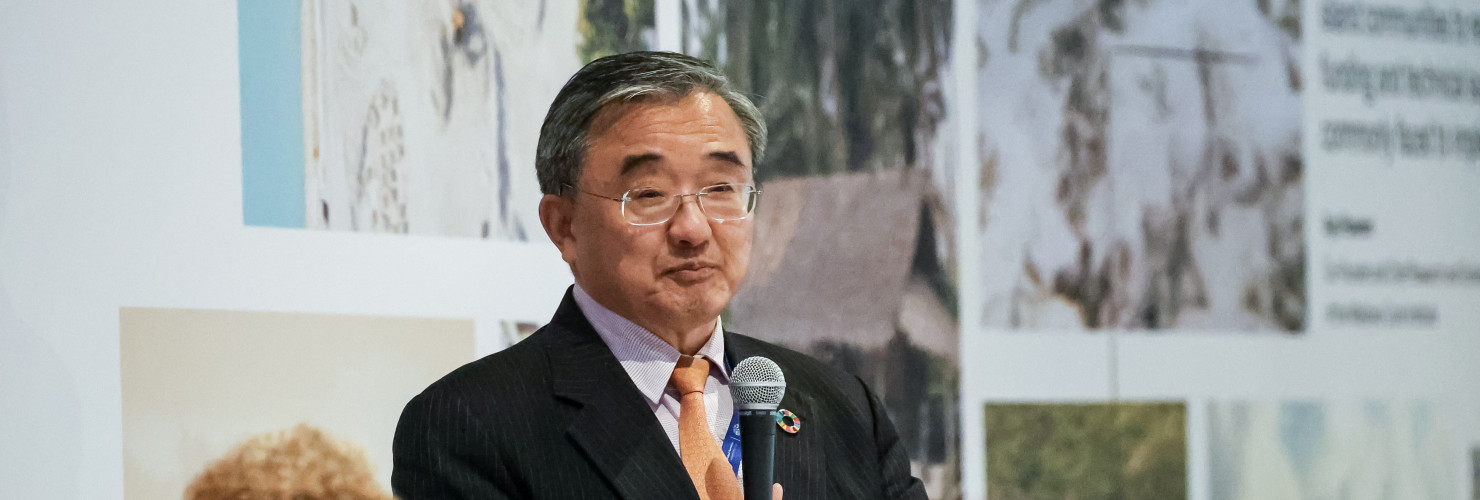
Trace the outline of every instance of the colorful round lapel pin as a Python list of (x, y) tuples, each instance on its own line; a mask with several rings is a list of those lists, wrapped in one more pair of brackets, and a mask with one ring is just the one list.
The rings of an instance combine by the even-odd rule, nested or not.
[(779, 427), (786, 432), (790, 434), (796, 434), (800, 430), (801, 420), (795, 413), (785, 409), (781, 409), (777, 414), (776, 421)]

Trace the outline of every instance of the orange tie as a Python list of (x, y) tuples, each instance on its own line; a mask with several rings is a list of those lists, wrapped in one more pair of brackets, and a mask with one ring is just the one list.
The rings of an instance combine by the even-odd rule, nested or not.
[(687, 356), (681, 356), (673, 372), (671, 383), (680, 395), (680, 411), (678, 431), (681, 459), (699, 495), (702, 500), (740, 500), (741, 494), (737, 478), (709, 429), (704, 401), (704, 389), (709, 373), (709, 363), (706, 359)]

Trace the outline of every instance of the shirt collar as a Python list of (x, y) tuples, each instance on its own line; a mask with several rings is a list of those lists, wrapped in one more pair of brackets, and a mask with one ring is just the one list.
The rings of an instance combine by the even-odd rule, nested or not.
[[(681, 353), (672, 346), (647, 330), (601, 305), (577, 283), (572, 294), (584, 315), (607, 345), (639, 390), (651, 405), (657, 405), (670, 379)], [(715, 328), (707, 342), (697, 351), (696, 356), (707, 358), (721, 383), (728, 383), (728, 368), (724, 361), (724, 339), (722, 321), (716, 317)]]

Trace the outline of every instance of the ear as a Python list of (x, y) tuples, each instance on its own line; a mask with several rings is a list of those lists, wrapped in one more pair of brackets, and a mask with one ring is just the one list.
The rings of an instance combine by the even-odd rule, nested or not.
[(576, 238), (572, 227), (575, 215), (575, 206), (573, 201), (565, 197), (546, 193), (541, 199), (538, 209), (539, 217), (547, 235), (557, 247), (561, 253), (562, 259), (572, 266), (573, 273), (576, 262)]

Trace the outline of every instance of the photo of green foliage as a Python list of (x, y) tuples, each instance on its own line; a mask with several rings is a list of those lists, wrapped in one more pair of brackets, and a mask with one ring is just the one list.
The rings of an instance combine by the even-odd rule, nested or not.
[(986, 404), (985, 411), (987, 482), (988, 497), (997, 500), (1056, 499), (1173, 499), (1186, 497), (1186, 411), (1184, 403), (1133, 403), (1077, 404), (1052, 403), (1048, 404)]
[(584, 40), (578, 50), (583, 63), (614, 54), (651, 49), (655, 46), (654, 38), (654, 0), (583, 0), (579, 3), (580, 9), (578, 29)]
[(947, 168), (938, 156), (947, 114), (952, 8), (949, 0), (875, 0), (850, 2), (728, 1), (686, 0), (683, 4), (683, 52), (717, 62), (736, 85), (756, 98), (770, 130), (766, 158), (756, 166), (760, 180), (901, 168), (932, 169)]

